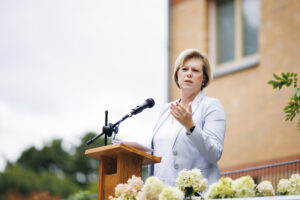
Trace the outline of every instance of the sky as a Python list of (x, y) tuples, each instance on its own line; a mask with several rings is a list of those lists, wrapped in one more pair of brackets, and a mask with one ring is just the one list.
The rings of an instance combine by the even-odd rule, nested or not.
[(147, 98), (153, 98), (156, 106), (126, 120), (120, 125), (118, 135), (119, 139), (138, 142), (143, 145), (149, 145), (154, 125), (158, 117), (160, 108), (167, 102), (168, 94), (168, 0), (90, 0), (86, 1), (74, 0), (0, 0), (0, 171), (4, 170), (6, 161), (15, 161), (25, 149), (33, 145), (40, 149), (54, 138), (62, 138), (66, 148), (79, 144), (80, 139), (86, 132), (93, 131), (100, 135), (104, 121), (105, 109), (109, 112), (108, 121), (114, 123), (118, 121), (133, 108), (144, 103)]

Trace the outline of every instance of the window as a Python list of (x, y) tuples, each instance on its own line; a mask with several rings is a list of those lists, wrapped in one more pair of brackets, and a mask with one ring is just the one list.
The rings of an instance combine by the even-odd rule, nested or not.
[(229, 73), (256, 65), (259, 59), (258, 54), (258, 39), (259, 19), (260, 9), (259, 0), (209, 0), (209, 33), (210, 39), (209, 46), (210, 56), (212, 60), (212, 65), (215, 66), (214, 72), (214, 76), (218, 76)]

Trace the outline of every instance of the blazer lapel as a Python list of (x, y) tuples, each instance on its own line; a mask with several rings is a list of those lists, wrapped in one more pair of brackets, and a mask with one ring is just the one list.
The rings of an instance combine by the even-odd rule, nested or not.
[(202, 92), (202, 90), (196, 97), (194, 101), (192, 103), (192, 115), (194, 115), (194, 114), (197, 110), (199, 107), (200, 103), (202, 100), (204, 96)]

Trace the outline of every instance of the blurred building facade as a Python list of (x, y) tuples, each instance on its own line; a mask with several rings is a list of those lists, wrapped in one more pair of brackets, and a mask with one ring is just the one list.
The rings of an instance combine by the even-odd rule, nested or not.
[(293, 122), (285, 121), (285, 114), (283, 110), (293, 93), (290, 87), (275, 91), (267, 82), (273, 78), (272, 73), (291, 72), (297, 72), (300, 77), (300, 0), (170, 0), (170, 84), (170, 101), (178, 98), (180, 94), (173, 80), (173, 68), (175, 59), (182, 50), (189, 48), (197, 48), (209, 55), (213, 67), (214, 77), (213, 81), (204, 91), (205, 95), (218, 98), (222, 102), (227, 116), (227, 126), (223, 154), (219, 164), (221, 171), (235, 170), (269, 164), (300, 159), (300, 133), (297, 129), (296, 117)]

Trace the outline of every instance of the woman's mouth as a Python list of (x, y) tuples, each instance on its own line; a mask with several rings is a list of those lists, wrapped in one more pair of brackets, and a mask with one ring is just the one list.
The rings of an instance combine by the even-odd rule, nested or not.
[(190, 80), (186, 80), (183, 82), (190, 83), (194, 83)]

